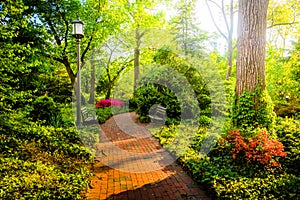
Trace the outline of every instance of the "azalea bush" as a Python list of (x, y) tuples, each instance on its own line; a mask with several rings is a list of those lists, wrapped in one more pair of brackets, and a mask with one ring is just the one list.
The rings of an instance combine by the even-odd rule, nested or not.
[[(300, 179), (298, 175), (299, 152), (298, 141), (299, 125), (298, 121), (287, 120), (283, 120), (276, 126), (276, 134), (269, 134), (266, 130), (261, 130), (254, 132), (243, 132), (240, 130), (231, 130), (225, 133), (219, 140), (217, 144), (207, 155), (203, 156), (200, 152), (203, 141), (207, 135), (207, 129), (201, 128), (194, 138), (186, 152), (179, 158), (179, 162), (192, 176), (195, 181), (204, 186), (208, 195), (215, 199), (299, 199), (300, 183)], [(167, 127), (166, 126), (154, 134), (159, 139), (162, 145), (168, 145), (173, 139), (176, 132), (175, 126)]]
[(264, 130), (260, 131), (257, 135), (252, 138), (245, 139), (241, 134), (239, 130), (230, 131), (226, 138), (232, 148), (231, 150), (232, 156), (235, 160), (239, 156), (244, 157), (247, 162), (256, 162), (262, 165), (270, 167), (271, 166), (275, 167), (281, 165), (277, 160), (278, 157), (286, 157), (288, 153), (284, 152), (284, 148), (283, 144), (279, 141), (275, 139), (270, 139), (268, 135), (271, 135)]
[(124, 102), (116, 99), (106, 99), (104, 100), (99, 100), (96, 104), (96, 108), (114, 107), (121, 108), (124, 106)]
[(108, 119), (115, 113), (119, 113), (123, 112), (122, 108), (124, 107), (124, 102), (120, 100), (114, 99), (107, 99), (103, 100), (99, 100), (96, 104), (96, 111), (98, 118), (97, 116), (98, 121), (100, 124), (105, 122)]

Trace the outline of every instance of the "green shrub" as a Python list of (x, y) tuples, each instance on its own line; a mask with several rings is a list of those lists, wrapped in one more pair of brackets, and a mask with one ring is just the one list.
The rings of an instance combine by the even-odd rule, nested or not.
[[(242, 93), (238, 100), (238, 104), (235, 106), (236, 99), (234, 103), (231, 114), (233, 125), (236, 127), (250, 130), (258, 127), (267, 128), (267, 130), (272, 130), (274, 125), (275, 119), (275, 114), (273, 111), (274, 106), (270, 97), (266, 91), (260, 91), (258, 87), (255, 92), (249, 92), (247, 91)], [(258, 106), (256, 109), (253, 99), (257, 98), (260, 99), (259, 100)]]
[(287, 153), (286, 157), (282, 159), (283, 166), (285, 170), (289, 173), (295, 174), (295, 175), (299, 176), (300, 172), (299, 168), (300, 164), (300, 121), (288, 118), (283, 119), (278, 117), (278, 121), (276, 127), (276, 132), (280, 141), (282, 142), (284, 146)]
[(61, 171), (53, 165), (38, 161), (28, 161), (20, 160), (17, 158), (0, 158), (0, 165), (1, 169), (0, 178), (0, 186), (1, 184), (0, 195), (0, 199), (82, 199), (81, 191), (88, 186), (87, 174), (89, 174), (89, 170), (87, 168), (83, 167), (78, 170), (66, 173)]
[(32, 119), (32, 120), (36, 122), (39, 121), (39, 123), (46, 125), (51, 125), (57, 127), (61, 127), (61, 126), (65, 127), (68, 126), (73, 125), (72, 121), (67, 119), (68, 118), (64, 117), (63, 116), (62, 110), (67, 108), (61, 106), (61, 104), (55, 103), (51, 97), (47, 96), (41, 96), (37, 98), (36, 98), (34, 102), (32, 104), (33, 107), (29, 115)]
[(169, 89), (162, 86), (157, 85), (153, 84), (149, 84), (141, 87), (136, 90), (134, 96), (134, 100), (137, 104), (137, 107), (136, 111), (140, 116), (144, 122), (149, 122), (150, 120), (147, 116), (149, 115), (149, 111), (152, 106), (156, 104), (161, 105), (166, 108), (167, 116), (167, 124), (169, 124), (174, 121), (171, 120), (174, 119), (175, 121), (179, 121), (181, 112), (180, 106), (178, 101), (174, 93), (172, 93)]
[(260, 177), (250, 178), (244, 177), (230, 178), (225, 180), (219, 177), (216, 178), (213, 185), (218, 199), (271, 199), (300, 199), (299, 193), (300, 178), (290, 174), (281, 174), (277, 175), (273, 174), (265, 177)]
[(197, 121), (201, 111), (204, 110), (209, 111), (205, 116), (210, 117), (212, 112), (210, 106), (211, 100), (207, 86), (199, 70), (198, 70), (187, 60), (171, 52), (171, 50), (167, 47), (163, 47), (156, 52), (154, 59), (156, 65), (148, 71), (146, 75), (142, 76), (139, 82), (139, 88), (136, 90), (132, 101), (137, 105), (137, 113), (143, 116), (147, 116), (150, 109), (154, 104), (159, 104), (163, 106), (167, 109), (167, 115), (166, 124), (178, 124), (183, 119), (192, 119)]
[(203, 185), (208, 193), (215, 199), (299, 199), (299, 184), (300, 178), (292, 174), (282, 173), (282, 170), (266, 169), (262, 170), (258, 165), (241, 164), (236, 162), (229, 153), (229, 151), (218, 147), (207, 156), (201, 157), (197, 151), (191, 149), (183, 156), (180, 159), (181, 164), (190, 172), (194, 180)]
[(104, 107), (106, 108), (102, 108), (96, 109), (96, 112), (98, 121), (100, 124), (103, 123), (113, 115), (112, 110), (112, 108), (110, 107)]
[[(206, 129), (202, 129), (196, 135), (188, 150), (180, 157), (179, 161), (198, 183), (204, 186), (209, 195), (216, 199), (299, 199), (299, 191), (300, 179), (298, 173), (297, 161), (296, 157), (290, 157), (296, 160), (285, 160), (289, 157), (284, 158), (280, 158), (281, 167), (272, 168), (262, 167), (260, 163), (254, 162), (247, 162), (243, 159), (238, 158), (234, 159), (231, 153), (232, 148), (226, 140), (220, 139), (215, 148), (206, 156), (202, 156), (199, 153), (203, 140), (206, 136)], [(291, 120), (285, 120), (280, 122), (276, 127), (279, 136), (278, 139), (281, 139), (284, 134), (292, 132), (298, 134), (299, 126), (298, 120), (291, 122)], [(294, 149), (298, 147), (299, 141), (295, 139), (295, 143), (291, 143), (292, 152), (296, 155), (299, 155), (298, 151)], [(284, 148), (288, 155), (292, 155), (288, 147)], [(284, 137), (287, 141), (285, 142), (291, 142), (291, 136)], [(166, 132), (169, 134), (161, 134), (161, 136), (172, 136), (172, 133)], [(256, 140), (249, 140), (250, 143)], [(269, 149), (273, 152), (274, 149)], [(270, 139), (265, 141), (272, 141)]]
[(56, 128), (52, 126), (45, 126), (29, 121), (24, 113), (20, 112), (12, 112), (12, 113), (0, 115), (0, 150), (1, 154), (0, 163), (0, 199), (82, 199), (82, 192), (86, 189), (90, 172), (92, 157), (85, 147), (82, 146), (77, 131), (75, 127), (64, 127)]
[(291, 103), (292, 104), (282, 104), (276, 105), (274, 109), (277, 115), (281, 117), (300, 117), (300, 106), (299, 104), (295, 104)]

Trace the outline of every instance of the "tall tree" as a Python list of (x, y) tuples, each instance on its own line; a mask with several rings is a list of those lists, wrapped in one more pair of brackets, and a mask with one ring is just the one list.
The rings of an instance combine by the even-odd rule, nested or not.
[(101, 56), (98, 57), (97, 67), (101, 67), (102, 70), (101, 77), (97, 84), (97, 93), (101, 95), (105, 95), (106, 99), (110, 98), (114, 87), (116, 83), (119, 79), (122, 73), (127, 70), (129, 66), (132, 66), (132, 60), (133, 62), (132, 54), (128, 53), (129, 47), (123, 42), (121, 38), (116, 36), (110, 38), (103, 46), (99, 51), (101, 51)]
[(237, 63), (236, 86), (236, 96), (239, 97), (244, 91), (248, 91), (253, 92), (259, 86), (263, 91), (265, 88), (265, 62), (266, 42), (267, 14), (268, 4), (269, 0), (239, 0), (239, 15), (238, 28)]
[(269, 0), (239, 0), (238, 32), (237, 55), (236, 91), (235, 89), (236, 99), (236, 105), (238, 105), (241, 100), (243, 94), (247, 92), (255, 92), (256, 94), (249, 100), (253, 102), (253, 108), (250, 108), (254, 111), (253, 114), (254, 120), (259, 114), (262, 98), (259, 94), (263, 92), (266, 88), (265, 75), (265, 63), (266, 41), (267, 15), (268, 6)]
[(206, 45), (202, 42), (208, 38), (207, 33), (204, 33), (206, 32), (200, 30), (200, 29), (195, 22), (196, 20), (194, 16), (195, 16), (195, 0), (181, 0), (176, 4), (175, 8), (177, 9), (177, 14), (171, 21), (171, 28), (174, 35), (174, 38), (177, 43), (181, 48), (181, 49), (186, 57), (189, 53), (189, 55), (193, 55), (196, 53), (203, 52), (204, 46)]
[(127, 0), (127, 12), (129, 13), (129, 17), (131, 22), (130, 28), (135, 31), (134, 32), (134, 39), (135, 42), (134, 47), (134, 88), (138, 87), (137, 86), (137, 81), (139, 77), (140, 71), (140, 63), (141, 47), (143, 39), (145, 35), (150, 28), (161, 27), (162, 27), (163, 23), (164, 23), (164, 19), (161, 13), (160, 12), (156, 12), (154, 11), (158, 1), (156, 0), (155, 1), (151, 0), (139, 0), (131, 1)]
[(2, 109), (7, 112), (21, 107), (31, 102), (36, 96), (43, 95), (48, 88), (46, 88), (46, 82), (50, 79), (53, 66), (46, 57), (39, 56), (40, 49), (45, 49), (45, 40), (44, 36), (45, 32), (44, 28), (37, 29), (33, 26), (28, 6), (25, 5), (23, 1), (18, 1), (18, 3), (12, 0), (6, 0), (0, 2), (0, 73), (1, 77), (0, 84), (0, 94), (1, 98), (0, 107), (0, 113)]
[[(234, 21), (234, 15), (236, 11), (237, 10), (234, 10), (235, 5), (235, 1), (234, 0), (230, 0), (229, 7), (229, 9), (226, 9), (225, 2), (224, 0), (220, 1), (210, 0), (206, 0), (206, 4), (209, 10), (209, 12), (214, 24), (218, 31), (221, 36), (226, 40), (227, 44), (227, 61), (228, 69), (226, 75), (226, 80), (228, 80), (231, 75), (232, 71), (233, 61), (233, 49), (234, 49), (233, 45), (233, 41)], [(223, 20), (224, 20), (226, 28), (225, 31), (224, 31), (219, 28), (220, 24), (217, 23), (215, 17), (211, 8), (212, 6), (210, 5), (214, 5), (220, 12)]]
[(32, 16), (31, 22), (35, 24), (36, 30), (44, 26), (47, 32), (44, 38), (47, 38), (47, 44), (43, 53), (49, 58), (56, 61), (64, 66), (69, 76), (72, 85), (74, 85), (77, 75), (75, 61), (76, 56), (75, 53), (75, 40), (71, 37), (72, 27), (71, 29), (72, 21), (76, 19), (76, 13), (85, 23), (85, 36), (82, 41), (82, 49), (80, 57), (82, 63), (84, 63), (86, 57), (90, 50), (104, 41), (107, 37), (118, 29), (122, 20), (114, 2), (103, 0), (99, 1), (93, 0), (83, 1), (75, 0), (69, 1), (63, 0), (36, 1), (28, 0), (24, 1), (29, 8), (28, 10)]

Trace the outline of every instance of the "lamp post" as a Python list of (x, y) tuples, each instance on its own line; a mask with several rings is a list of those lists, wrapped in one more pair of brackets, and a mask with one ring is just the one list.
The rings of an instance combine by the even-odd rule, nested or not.
[(83, 29), (84, 23), (78, 19), (72, 22), (73, 28), (72, 36), (76, 38), (77, 44), (77, 84), (76, 103), (76, 124), (77, 128), (80, 128), (81, 126), (81, 76), (80, 57), (80, 42), (82, 37), (83, 39), (84, 35), (84, 31)]

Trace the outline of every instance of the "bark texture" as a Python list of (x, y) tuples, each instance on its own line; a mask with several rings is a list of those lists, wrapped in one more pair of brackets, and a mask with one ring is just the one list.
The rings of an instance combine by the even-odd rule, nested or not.
[(236, 71), (236, 94), (237, 100), (243, 92), (246, 91), (252, 92), (259, 86), (263, 91), (266, 87), (265, 78), (265, 62), (266, 40), (267, 16), (267, 12), (269, 0), (239, 0), (238, 32), (237, 56)]
[(91, 72), (90, 76), (91, 80), (90, 87), (90, 93), (89, 102), (90, 104), (94, 104), (95, 102), (95, 93), (94, 95), (95, 91), (95, 63), (92, 63), (91, 68)]
[(140, 52), (141, 38), (143, 37), (143, 33), (140, 33), (139, 28), (136, 28), (136, 33), (135, 37), (136, 41), (136, 46), (134, 50), (134, 89), (138, 88), (137, 87), (137, 82), (139, 77), (140, 71)]

